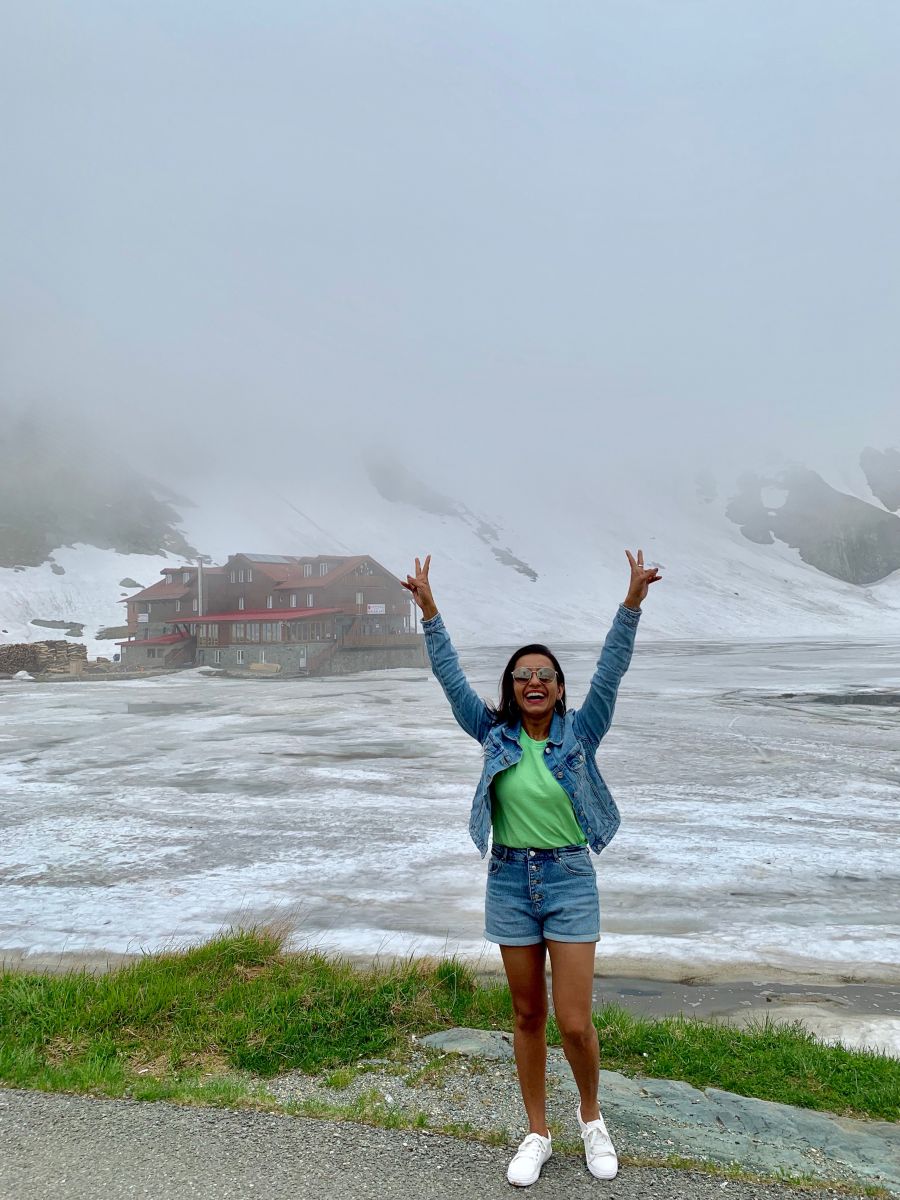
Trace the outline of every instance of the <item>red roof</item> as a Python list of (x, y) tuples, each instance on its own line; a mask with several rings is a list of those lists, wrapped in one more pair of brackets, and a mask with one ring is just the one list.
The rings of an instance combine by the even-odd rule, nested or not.
[(298, 561), (295, 556), (279, 556), (289, 560), (285, 562), (272, 562), (262, 561), (254, 556), (239, 552), (231, 557), (227, 566), (229, 570), (244, 568), (234, 566), (236, 560), (240, 558), (247, 562), (252, 569), (272, 580), (276, 581), (284, 578), (287, 574), (296, 569)]
[(141, 600), (157, 599), (161, 600), (170, 599), (180, 599), (190, 594), (188, 588), (182, 584), (171, 584), (161, 581), (121, 601), (126, 603)]
[(215, 613), (202, 616), (175, 616), (171, 622), (186, 624), (211, 623), (276, 621), (305, 619), (340, 613), (343, 609), (331, 607), (332, 608), (305, 608), (250, 610), (237, 611), (228, 613)]
[[(169, 567), (161, 569), (160, 574), (164, 575), (169, 574), (177, 574), (183, 571), (190, 572), (196, 575), (198, 567), (186, 565), (177, 567)], [(211, 574), (220, 574), (224, 573), (224, 568), (220, 566), (213, 566), (205, 565), (203, 569), (204, 576)]]
[[(328, 586), (336, 580), (343, 577), (352, 571), (363, 562), (372, 561), (366, 556), (355, 556), (341, 562), (323, 575), (318, 574), (307, 576), (292, 574), (283, 577), (284, 581), (278, 584), (273, 590), (287, 590), (294, 589), (301, 590), (305, 587), (316, 589)], [(323, 561), (334, 561), (334, 559), (326, 560), (323, 555)], [(361, 578), (372, 578), (366, 575)]]
[(147, 639), (130, 639), (115, 643), (121, 646), (142, 646), (151, 645), (172, 644), (183, 641), (190, 640), (188, 635), (180, 634), (169, 634)]

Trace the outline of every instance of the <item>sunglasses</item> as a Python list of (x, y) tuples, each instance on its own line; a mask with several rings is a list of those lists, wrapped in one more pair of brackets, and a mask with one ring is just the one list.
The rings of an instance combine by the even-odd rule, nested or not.
[(526, 682), (531, 681), (532, 675), (536, 675), (539, 681), (547, 683), (557, 678), (557, 672), (551, 667), (541, 667), (536, 669), (532, 669), (524, 667), (517, 667), (510, 672), (514, 680)]

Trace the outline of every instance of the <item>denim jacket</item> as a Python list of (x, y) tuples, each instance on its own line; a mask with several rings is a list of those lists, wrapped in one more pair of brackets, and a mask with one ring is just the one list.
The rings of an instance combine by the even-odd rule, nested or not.
[[(545, 753), (547, 765), (570, 798), (577, 820), (591, 848), (598, 854), (610, 841), (620, 825), (619, 812), (594, 760), (599, 743), (611, 725), (619, 683), (630, 663), (640, 612), (621, 605), (618, 610), (603, 646), (584, 704), (577, 710), (569, 710), (564, 717), (554, 712)], [(448, 699), (458, 724), (484, 747), (483, 771), (473, 800), (468, 831), (483, 857), (487, 853), (491, 820), (491, 785), (495, 775), (520, 761), (522, 750), (518, 740), (522, 724), (495, 723), (488, 707), (469, 685), (440, 614), (421, 623), (432, 668)]]

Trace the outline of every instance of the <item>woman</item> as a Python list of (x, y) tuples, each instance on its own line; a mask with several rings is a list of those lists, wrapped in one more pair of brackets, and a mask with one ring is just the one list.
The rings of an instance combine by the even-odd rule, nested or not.
[(429, 581), (430, 554), (404, 584), (423, 614), (423, 630), (432, 667), (449, 701), (458, 724), (484, 746), (484, 767), (473, 803), (469, 828), (473, 839), (484, 857), (492, 824), (493, 843), (487, 881), (485, 938), (499, 944), (513, 1002), (515, 1059), (530, 1130), (507, 1169), (508, 1182), (521, 1187), (535, 1182), (553, 1149), (546, 1121), (546, 954), (550, 956), (554, 1014), (580, 1096), (577, 1116), (590, 1172), (602, 1180), (616, 1177), (618, 1160), (598, 1105), (599, 1045), (591, 1014), (595, 948), (599, 935), (599, 900), (589, 847), (599, 854), (620, 825), (618, 810), (595, 764), (596, 749), (611, 723), (619, 683), (630, 662), (641, 605), (651, 584), (659, 580), (658, 568), (645, 568), (641, 550), (636, 559), (626, 550), (631, 570), (630, 586), (605, 641), (586, 699), (580, 710), (566, 710), (564, 674), (554, 654), (541, 644), (525, 645), (512, 655), (500, 681), (500, 704), (496, 709), (480, 699), (468, 684), (435, 603)]

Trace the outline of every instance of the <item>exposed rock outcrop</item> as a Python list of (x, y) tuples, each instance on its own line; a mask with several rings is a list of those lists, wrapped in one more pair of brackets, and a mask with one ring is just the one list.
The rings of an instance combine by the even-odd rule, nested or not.
[[(832, 576), (857, 585), (868, 585), (879, 581), (900, 568), (900, 518), (831, 487), (815, 472), (802, 467), (783, 472), (777, 479), (744, 474), (739, 481), (739, 492), (728, 504), (726, 515), (737, 524), (748, 539), (760, 543), (771, 543), (775, 538), (797, 549), (803, 561)], [(763, 487), (774, 485), (786, 491), (784, 503), (776, 509), (766, 507), (762, 498)]]
[[(125, 554), (171, 554), (181, 558), (197, 556), (178, 527), (181, 518), (169, 501), (188, 503), (174, 497), (162, 498), (162, 489), (118, 460), (101, 453), (88, 441), (68, 432), (61, 436), (55, 428), (42, 426), (36, 419), (23, 417), (0, 430), (0, 567), (35, 566), (49, 560), (54, 549), (81, 542)], [(65, 573), (56, 563), (54, 573)]]
[(868, 446), (860, 454), (860, 464), (872, 492), (888, 510), (895, 512), (900, 510), (900, 450), (891, 447), (882, 452)]
[(412, 474), (404, 464), (396, 460), (372, 455), (365, 463), (372, 483), (385, 500), (395, 503), (404, 503), (431, 514), (453, 518), (468, 526), (477, 538), (487, 546), (497, 561), (534, 581), (538, 580), (538, 574), (529, 564), (514, 554), (511, 549), (500, 544), (500, 532), (494, 525), (478, 516), (461, 503), (442, 494)]

